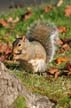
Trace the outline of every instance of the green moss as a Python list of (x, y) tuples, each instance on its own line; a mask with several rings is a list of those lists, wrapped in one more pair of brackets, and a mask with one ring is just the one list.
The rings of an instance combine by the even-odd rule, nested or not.
[(26, 106), (25, 99), (23, 97), (19, 96), (13, 104), (14, 108), (28, 108)]

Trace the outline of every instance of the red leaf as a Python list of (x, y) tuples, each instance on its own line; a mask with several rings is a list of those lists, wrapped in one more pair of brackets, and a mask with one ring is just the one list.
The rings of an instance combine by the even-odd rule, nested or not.
[(12, 52), (11, 47), (10, 49), (7, 45), (7, 48), (5, 52), (6, 55), (10, 54)]
[(9, 58), (9, 57), (12, 52), (12, 51), (8, 44), (4, 43), (0, 43), (0, 55), (1, 53), (0, 57), (0, 61), (4, 61)]
[(66, 7), (64, 11), (65, 12), (65, 16), (71, 16), (71, 5), (70, 5)]
[(0, 44), (0, 53), (1, 53), (5, 52), (7, 48), (7, 44), (1, 43)]
[(2, 62), (6, 59), (4, 55), (3, 54), (0, 58), (0, 62), (1, 60)]

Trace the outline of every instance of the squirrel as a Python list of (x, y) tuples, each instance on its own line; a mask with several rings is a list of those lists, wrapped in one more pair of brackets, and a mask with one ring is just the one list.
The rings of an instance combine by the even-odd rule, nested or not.
[(26, 36), (24, 36), (21, 38), (17, 38), (13, 43), (13, 59), (15, 60), (19, 60), (26, 61), (26, 63), (31, 64), (31, 66), (33, 70), (34, 73), (41, 72), (39, 73), (46, 72), (48, 63), (52, 61), (56, 51), (56, 40), (58, 40), (58, 31), (55, 25), (54, 27), (54, 24), (51, 24), (44, 21), (38, 20), (36, 22), (32, 23), (32, 24), (29, 28), (26, 34)]

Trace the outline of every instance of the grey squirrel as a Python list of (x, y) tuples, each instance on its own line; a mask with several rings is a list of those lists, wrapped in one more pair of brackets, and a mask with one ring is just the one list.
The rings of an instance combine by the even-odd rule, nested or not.
[(34, 73), (38, 72), (42, 72), (41, 73), (46, 71), (47, 69), (47, 64), (52, 61), (55, 53), (56, 49), (55, 41), (58, 40), (58, 31), (55, 25), (54, 27), (54, 24), (46, 23), (48, 22), (44, 21), (39, 20), (35, 22), (29, 27), (29, 29), (26, 34), (26, 36), (21, 37), (23, 38), (18, 38), (14, 41), (13, 46), (13, 56), (14, 60), (22, 60), (27, 62), (25, 63), (31, 64), (32, 68)]

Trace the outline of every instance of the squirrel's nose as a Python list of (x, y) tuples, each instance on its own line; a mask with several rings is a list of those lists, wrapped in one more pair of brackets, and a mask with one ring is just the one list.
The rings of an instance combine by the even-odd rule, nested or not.
[(17, 55), (18, 53), (18, 55), (22, 53), (22, 50), (18, 50)]
[(22, 53), (22, 50), (18, 50), (16, 51), (17, 50), (13, 51), (13, 52), (14, 55), (18, 55)]

